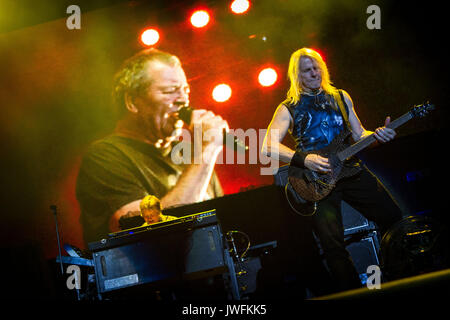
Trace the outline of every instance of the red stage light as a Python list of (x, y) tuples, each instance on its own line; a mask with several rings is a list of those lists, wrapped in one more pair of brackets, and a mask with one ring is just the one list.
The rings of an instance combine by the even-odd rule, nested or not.
[(194, 27), (199, 28), (205, 27), (209, 22), (210, 21), (210, 17), (209, 13), (205, 10), (197, 10), (191, 15), (190, 20), (191, 23)]
[(214, 100), (218, 102), (224, 102), (230, 99), (232, 92), (231, 87), (227, 84), (222, 84), (224, 83), (217, 85), (213, 90), (212, 95)]
[(272, 86), (276, 82), (278, 77), (277, 73), (275, 69), (269, 67), (264, 69), (259, 73), (258, 78), (259, 83), (263, 86), (266, 87)]
[(231, 3), (230, 7), (233, 13), (234, 12), (236, 14), (240, 14), (244, 13), (248, 10), (250, 6), (250, 2), (247, 0), (235, 0)]
[(155, 29), (154, 29), (150, 28), (152, 29), (147, 29), (141, 33), (141, 38), (140, 36), (141, 42), (145, 45), (150, 46), (155, 44), (159, 41), (160, 37), (159, 32)]

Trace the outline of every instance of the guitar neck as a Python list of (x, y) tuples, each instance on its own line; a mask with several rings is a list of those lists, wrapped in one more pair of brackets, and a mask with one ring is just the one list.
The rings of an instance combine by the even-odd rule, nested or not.
[[(342, 151), (337, 154), (338, 158), (342, 161), (354, 155), (370, 145), (377, 140), (373, 135), (375, 134), (371, 134), (366, 137), (360, 140)], [(387, 126), (388, 128), (395, 129), (413, 118), (412, 112), (408, 112), (391, 122)]]

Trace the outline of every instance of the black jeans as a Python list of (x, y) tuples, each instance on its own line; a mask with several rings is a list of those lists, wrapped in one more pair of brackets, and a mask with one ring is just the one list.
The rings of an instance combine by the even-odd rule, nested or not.
[(362, 171), (355, 176), (338, 181), (334, 190), (324, 199), (319, 202), (317, 211), (313, 217), (314, 232), (318, 237), (323, 250), (326, 261), (332, 277), (335, 280), (338, 291), (346, 290), (361, 287), (361, 283), (351, 258), (345, 247), (344, 240), (344, 232), (341, 209), (341, 201), (344, 200), (355, 209), (368, 219), (376, 223), (381, 236), (393, 224), (402, 219), (402, 214), (398, 206), (381, 183), (365, 166)]

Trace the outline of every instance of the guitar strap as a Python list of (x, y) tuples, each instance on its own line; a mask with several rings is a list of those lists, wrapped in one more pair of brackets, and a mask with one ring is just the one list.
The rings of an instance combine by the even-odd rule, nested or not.
[(335, 92), (333, 94), (335, 101), (338, 103), (340, 110), (345, 122), (348, 129), (349, 130), (351, 130), (350, 124), (348, 118), (348, 107), (343, 96), (342, 90), (335, 90)]

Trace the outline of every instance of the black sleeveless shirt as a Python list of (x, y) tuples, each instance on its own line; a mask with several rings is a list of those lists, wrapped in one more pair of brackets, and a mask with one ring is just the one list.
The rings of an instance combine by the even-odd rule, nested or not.
[[(309, 151), (314, 150), (318, 150), (326, 146), (344, 129), (345, 121), (343, 116), (337, 103), (332, 95), (322, 91), (316, 95), (302, 94), (298, 103), (292, 104), (289, 100), (282, 102), (288, 109), (293, 119), (293, 127), (290, 132), (294, 139), (296, 146), (296, 150)], [(344, 104), (348, 115), (348, 107)]]

